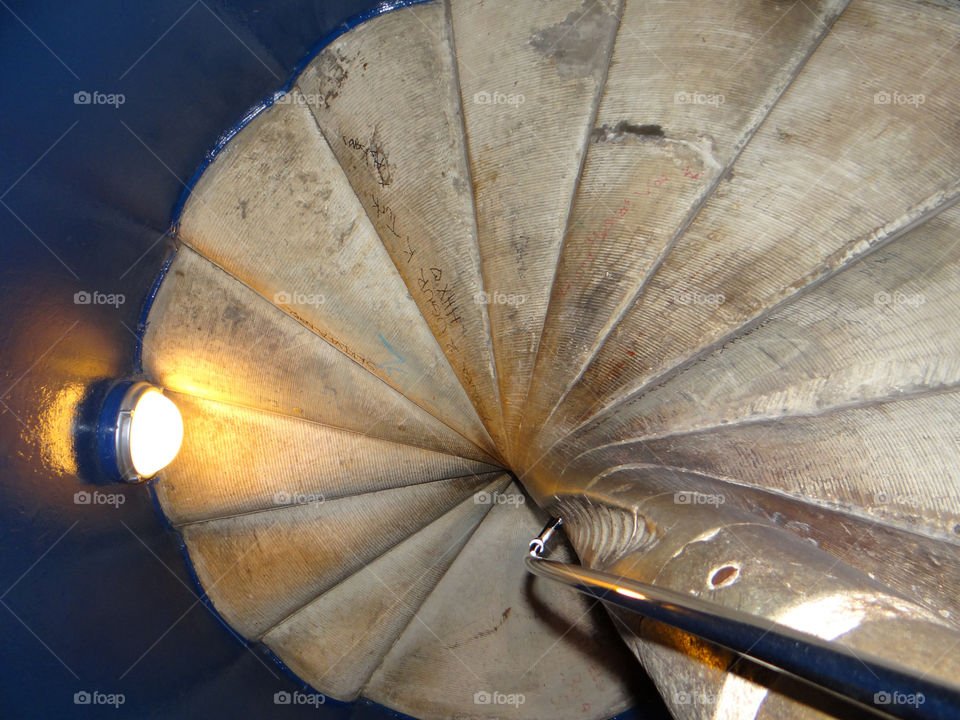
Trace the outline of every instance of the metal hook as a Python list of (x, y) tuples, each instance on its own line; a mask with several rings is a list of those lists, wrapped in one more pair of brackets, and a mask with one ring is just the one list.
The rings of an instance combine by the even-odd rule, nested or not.
[(529, 546), (529, 553), (531, 557), (540, 558), (544, 552), (546, 544), (553, 535), (556, 530), (562, 523), (562, 518), (552, 516), (538, 536), (530, 541)]

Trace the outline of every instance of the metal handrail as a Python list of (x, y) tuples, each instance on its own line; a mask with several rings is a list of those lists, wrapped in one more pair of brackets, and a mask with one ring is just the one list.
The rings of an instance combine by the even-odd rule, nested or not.
[[(545, 559), (542, 554), (550, 537), (563, 521), (555, 517), (538, 537), (531, 540), (527, 568), (534, 574), (563, 583), (587, 595), (669, 625), (749, 658), (753, 661), (816, 687), (879, 716), (912, 719), (955, 720), (960, 717), (960, 687), (929, 679), (904, 666), (748, 613), (665, 588), (605, 572)], [(889, 702), (897, 696), (917, 699), (914, 703)]]

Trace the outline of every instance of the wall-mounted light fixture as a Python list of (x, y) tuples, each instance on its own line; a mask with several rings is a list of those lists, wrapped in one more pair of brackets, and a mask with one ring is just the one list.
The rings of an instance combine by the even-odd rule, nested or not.
[(127, 482), (138, 482), (150, 478), (170, 463), (176, 456), (183, 439), (183, 422), (178, 408), (159, 388), (143, 381), (124, 381), (114, 386), (107, 394), (100, 413), (97, 432), (97, 443), (101, 466), (108, 475)]

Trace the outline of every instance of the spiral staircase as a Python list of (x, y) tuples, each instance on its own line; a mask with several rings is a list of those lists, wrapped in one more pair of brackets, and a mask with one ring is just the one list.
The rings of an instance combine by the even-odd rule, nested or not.
[[(142, 371), (180, 407), (187, 431), (180, 455), (150, 486), (163, 512), (182, 537), (200, 584), (219, 615), (246, 640), (265, 645), (305, 683), (337, 701), (364, 697), (415, 718), (608, 718), (645, 702), (636, 651), (676, 717), (751, 717), (728, 703), (689, 703), (597, 603), (525, 574), (522, 551), (552, 512), (572, 518), (570, 540), (555, 555), (596, 565), (615, 561), (613, 530), (590, 536), (583, 498), (602, 506), (601, 489), (643, 486), (682, 505), (702, 496), (748, 510), (862, 574), (944, 633), (960, 630), (960, 443), (957, 429), (960, 328), (960, 91), (960, 10), (955, 3), (902, 0), (689, 3), (580, 0), (522, 2), (451, 0), (390, 6), (332, 40), (293, 81), (227, 135), (194, 183), (174, 225), (177, 247), (162, 269), (142, 336)], [(953, 662), (932, 656), (921, 670), (943, 674)], [(763, 546), (732, 550), (746, 564)], [(819, 619), (795, 621), (813, 632)]]

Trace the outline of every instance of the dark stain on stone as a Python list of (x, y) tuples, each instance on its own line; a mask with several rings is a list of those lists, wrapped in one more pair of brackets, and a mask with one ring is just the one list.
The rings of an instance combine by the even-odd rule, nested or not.
[(357, 221), (355, 217), (349, 227), (340, 234), (337, 241), (338, 247), (342, 248), (346, 240), (352, 233), (355, 227)]
[(330, 102), (338, 96), (343, 85), (348, 77), (351, 64), (359, 57), (360, 51), (352, 58), (348, 58), (340, 49), (327, 49), (322, 52), (318, 58), (314, 71), (318, 82), (319, 100), (322, 107), (326, 108), (330, 107)]
[(530, 237), (522, 235), (511, 241), (511, 246), (515, 254), (515, 262), (519, 279), (525, 279), (527, 268), (525, 261), (525, 252), (529, 244)]
[(584, 0), (582, 7), (570, 13), (560, 22), (542, 29), (532, 35), (530, 43), (544, 58), (554, 61), (561, 75), (572, 77), (582, 77), (597, 73), (602, 69), (610, 41), (618, 23), (617, 4), (609, 0)]
[(236, 326), (246, 320), (247, 316), (247, 312), (243, 308), (238, 305), (232, 304), (225, 309), (223, 313), (223, 318), (231, 323), (235, 331)]
[(648, 138), (661, 138), (665, 136), (663, 128), (656, 124), (634, 124), (627, 121), (621, 121), (614, 126), (604, 125), (593, 129), (590, 136), (591, 142), (621, 142), (629, 137)]
[[(295, 173), (295, 177), (299, 184), (299, 185), (308, 187), (313, 186), (319, 183), (321, 178), (319, 173), (314, 171), (299, 171)], [(331, 191), (327, 188), (325, 197), (321, 198), (325, 200), (328, 198)], [(316, 194), (323, 196), (324, 191), (320, 191)]]

